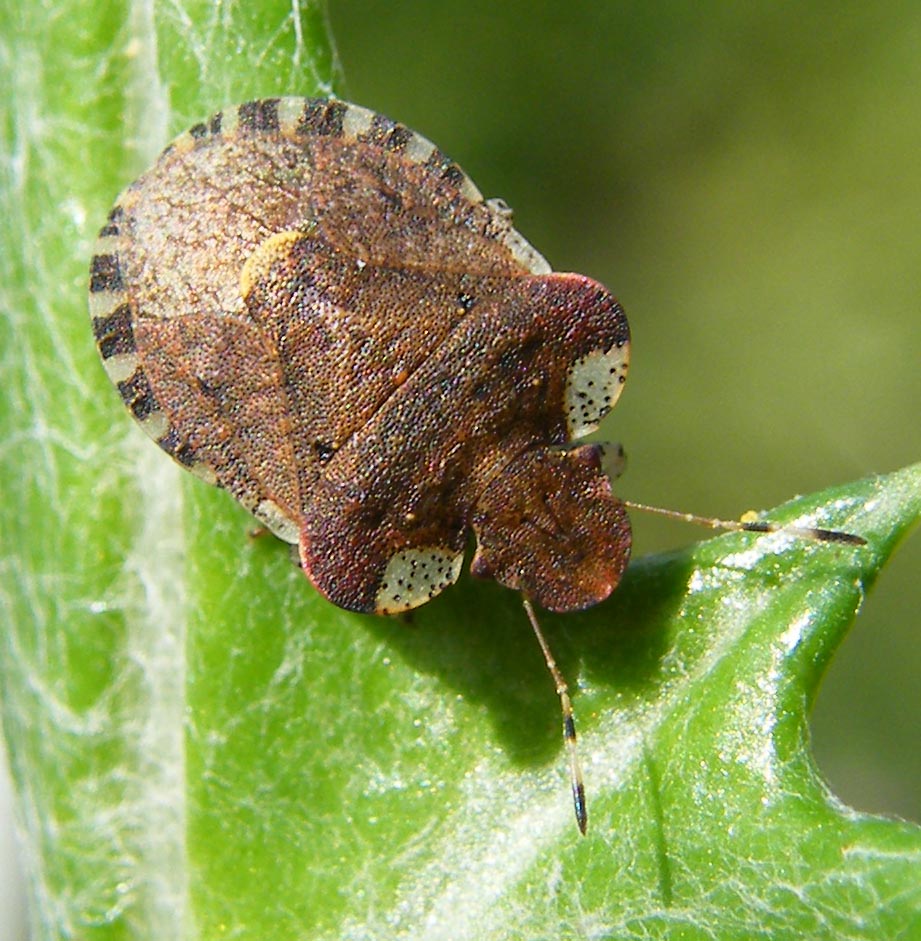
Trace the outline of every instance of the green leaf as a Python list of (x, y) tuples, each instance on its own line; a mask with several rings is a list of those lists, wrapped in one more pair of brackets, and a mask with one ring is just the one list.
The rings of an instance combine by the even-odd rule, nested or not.
[(119, 190), (145, 168), (174, 133), (221, 106), (263, 95), (325, 93), (339, 77), (321, 2), (139, 4), (122, 1), (42, 3), (0, 2), (0, 311), (0, 489), (0, 606), (4, 628), (0, 636), (3, 732), (19, 800), (18, 815), (31, 898), (33, 938), (179, 938), (195, 918), (187, 894), (183, 647), (187, 620), (182, 591), (182, 531), (176, 473), (157, 461), (118, 412), (117, 396), (103, 375), (91, 341), (86, 302), (88, 264), (95, 236)]
[[(190, 629), (189, 745), (190, 851), (212, 926), (232, 909), (244, 936), (303, 930), (309, 937), (385, 937), (425, 925), (428, 937), (508, 938), (562, 936), (646, 937), (684, 928), (683, 937), (893, 937), (917, 924), (921, 907), (921, 833), (916, 826), (857, 815), (828, 795), (809, 757), (806, 716), (819, 676), (887, 556), (921, 511), (921, 466), (801, 499), (771, 515), (779, 521), (843, 528), (870, 539), (866, 549), (810, 543), (783, 534), (722, 536), (686, 552), (637, 562), (612, 600), (588, 613), (543, 618), (565, 672), (580, 679), (577, 702), (591, 817), (589, 837), (579, 838), (568, 797), (555, 696), (516, 596), (495, 586), (466, 580), (405, 623), (336, 612), (308, 589), (277, 547), (261, 543), (241, 553), (239, 538), (246, 517), (214, 533), (225, 499), (196, 500), (189, 579), (198, 619)], [(239, 870), (228, 875), (227, 859), (239, 860)]]
[(336, 73), (319, 6), (63, 4), (49, 12), (36, 4), (4, 8), (2, 163), (0, 474), (2, 723), (19, 799), (35, 939), (254, 938), (816, 937), (849, 938), (909, 937), (920, 931), (919, 828), (854, 814), (828, 795), (809, 758), (806, 716), (817, 681), (880, 567), (921, 511), (919, 467), (797, 501), (775, 517), (851, 529), (871, 540), (866, 549), (810, 544), (783, 535), (722, 537), (686, 552), (636, 563), (612, 601), (584, 614), (542, 619), (561, 666), (574, 685), (591, 818), (588, 838), (579, 838), (569, 805), (556, 698), (516, 596), (467, 579), (407, 621), (349, 615), (320, 599), (271, 539), (246, 541), (251, 520), (224, 495), (185, 478), (131, 425), (97, 363), (85, 311), (86, 272), (94, 234), (119, 188), (139, 172), (170, 135), (224, 103), (275, 93), (309, 94), (329, 87)]

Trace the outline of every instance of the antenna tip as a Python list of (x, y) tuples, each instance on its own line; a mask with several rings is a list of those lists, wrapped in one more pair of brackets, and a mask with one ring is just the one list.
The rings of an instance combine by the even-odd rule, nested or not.
[(574, 807), (577, 824), (581, 834), (585, 836), (587, 832), (588, 817), (583, 783), (579, 782), (573, 786), (573, 793)]
[(822, 541), (862, 546), (868, 545), (865, 538), (855, 534), (833, 530), (819, 529), (814, 530), (816, 538)]

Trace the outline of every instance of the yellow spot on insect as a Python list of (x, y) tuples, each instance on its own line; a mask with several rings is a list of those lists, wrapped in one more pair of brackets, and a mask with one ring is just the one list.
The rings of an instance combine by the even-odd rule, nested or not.
[(255, 249), (243, 265), (240, 277), (240, 291), (243, 298), (247, 297), (255, 283), (266, 276), (273, 264), (288, 257), (292, 245), (303, 236), (299, 230), (287, 230), (272, 235), (262, 241)]

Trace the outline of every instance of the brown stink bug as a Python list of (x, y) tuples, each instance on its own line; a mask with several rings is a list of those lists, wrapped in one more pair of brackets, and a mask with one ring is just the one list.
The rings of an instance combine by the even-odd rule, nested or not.
[[(357, 611), (391, 615), (423, 604), (457, 579), (470, 530), (478, 542), (470, 570), (519, 591), (561, 698), (577, 820), (584, 833), (587, 818), (569, 694), (536, 620), (534, 606), (568, 612), (600, 603), (619, 584), (630, 554), (631, 534), (625, 503), (613, 495), (599, 446), (571, 444), (597, 428), (620, 394), (629, 366), (629, 329), (623, 309), (603, 285), (581, 275), (557, 273), (515, 230), (504, 202), (485, 200), (463, 171), (423, 136), (369, 110), (336, 100), (280, 98), (247, 103), (215, 114), (168, 145), (152, 169), (122, 192), (101, 231), (91, 266), (90, 305), (97, 345), (105, 368), (140, 427), (177, 461), (203, 480), (227, 490), (275, 535), (296, 546), (305, 575), (334, 604)], [(772, 525), (705, 523), (761, 531)], [(852, 538), (809, 530), (811, 538)]]

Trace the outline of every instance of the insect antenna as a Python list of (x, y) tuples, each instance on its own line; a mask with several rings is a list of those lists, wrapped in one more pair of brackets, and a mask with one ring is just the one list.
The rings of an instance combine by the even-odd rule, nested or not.
[(583, 778), (578, 752), (575, 721), (567, 684), (557, 665), (537, 619), (533, 605), (527, 596), (522, 596), (523, 606), (542, 651), (548, 669), (554, 682), (561, 704), (563, 720), (563, 734), (569, 758), (571, 786), (575, 815), (580, 832), (585, 836), (588, 821)]
[(828, 529), (779, 524), (758, 520), (724, 520), (671, 510), (631, 501), (623, 501), (624, 505), (629, 509), (645, 512), (706, 527), (711, 529), (763, 533), (780, 532), (811, 540), (854, 545), (866, 545), (868, 541), (859, 535)]

